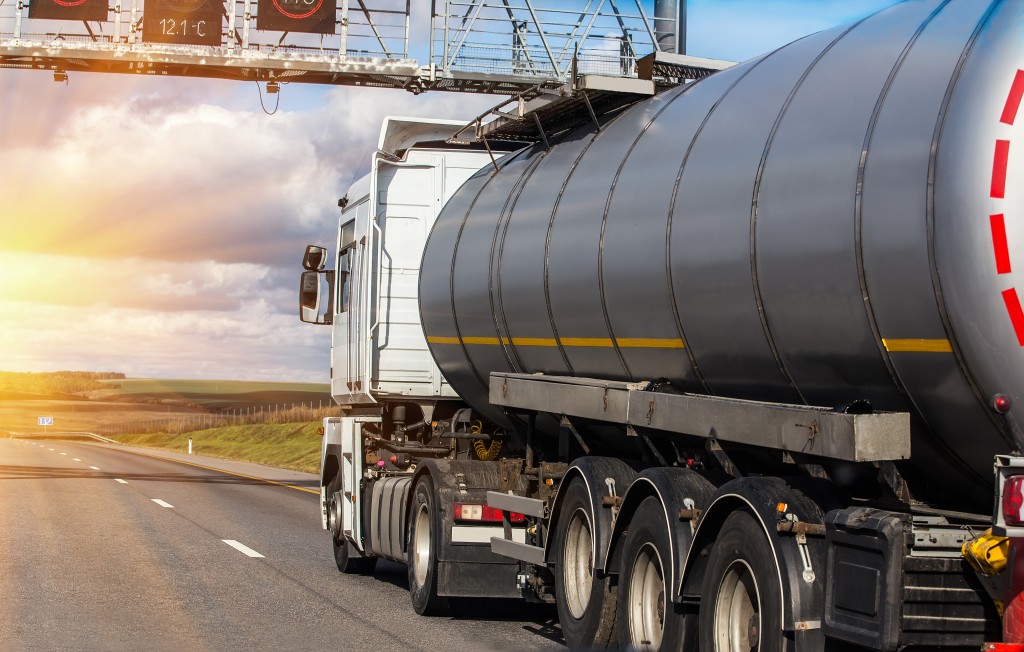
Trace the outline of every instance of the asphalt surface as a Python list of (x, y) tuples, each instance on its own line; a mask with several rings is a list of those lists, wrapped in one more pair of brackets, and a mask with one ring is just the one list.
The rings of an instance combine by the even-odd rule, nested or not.
[(335, 567), (327, 533), (320, 527), (316, 476), (221, 460), (77, 442), (0, 439), (0, 650), (328, 650), (564, 650), (553, 609), (514, 601), (477, 600), (461, 605), (453, 617), (418, 617), (410, 607), (405, 566), (382, 562), (373, 576), (341, 575)]

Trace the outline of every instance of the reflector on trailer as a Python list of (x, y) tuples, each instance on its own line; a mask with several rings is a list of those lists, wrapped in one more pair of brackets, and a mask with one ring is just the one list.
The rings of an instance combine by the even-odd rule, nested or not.
[(1019, 526), (1024, 525), (1024, 514), (1021, 509), (1024, 508), (1024, 475), (1016, 475), (1008, 478), (1004, 485), (1002, 495), (1002, 513), (1006, 526)]
[[(453, 507), (453, 516), (455, 520), (468, 521), (493, 522), (502, 522), (502, 510), (481, 504), (469, 503), (455, 503)], [(525, 521), (525, 517), (522, 513), (509, 512), (509, 519), (511, 523), (521, 523)]]

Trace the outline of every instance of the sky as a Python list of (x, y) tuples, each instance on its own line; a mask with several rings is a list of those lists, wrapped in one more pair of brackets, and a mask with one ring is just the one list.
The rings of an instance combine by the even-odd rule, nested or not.
[[(329, 371), (330, 328), (301, 324), (297, 317), (297, 289), (302, 251), (307, 243), (333, 244), (337, 222), (337, 200), (365, 165), (385, 115), (428, 116), (469, 120), (501, 99), (441, 92), (418, 95), (396, 90), (284, 85), (277, 113), (266, 115), (253, 82), (74, 73), (67, 84), (57, 84), (47, 72), (0, 69), (0, 371), (116, 370), (134, 377), (187, 378), (327, 382)], [(695, 55), (741, 61), (808, 34), (893, 4), (895, 0), (689, 0), (688, 52)]]

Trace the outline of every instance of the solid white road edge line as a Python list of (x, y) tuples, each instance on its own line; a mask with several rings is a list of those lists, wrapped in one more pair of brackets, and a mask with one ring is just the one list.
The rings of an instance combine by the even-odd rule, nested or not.
[(115, 481), (122, 484), (127, 484), (129, 483), (125, 480), (118, 478), (116, 478)]
[(235, 540), (228, 540), (226, 539), (222, 541), (232, 547), (246, 555), (252, 558), (262, 558), (265, 556), (257, 552)]
[(173, 508), (173, 505), (170, 504), (160, 499), (151, 499), (152, 501), (161, 506), (167, 508)]

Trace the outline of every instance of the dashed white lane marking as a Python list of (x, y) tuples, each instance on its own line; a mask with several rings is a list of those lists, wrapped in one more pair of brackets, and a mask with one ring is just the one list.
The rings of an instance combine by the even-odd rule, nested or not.
[(125, 480), (119, 478), (115, 478), (115, 481), (122, 484), (127, 484), (129, 483)]
[(99, 468), (94, 466), (90, 466), (89, 468), (95, 470), (100, 470)]
[(235, 540), (221, 540), (225, 543), (246, 555), (252, 558), (262, 558), (265, 556), (240, 543)]
[(60, 455), (64, 456), (68, 455), (66, 453), (62, 452), (61, 451)]
[(73, 458), (73, 461), (80, 462), (82, 461), (78, 458)]
[(152, 501), (161, 506), (167, 508), (173, 508), (173, 505), (170, 504), (160, 499), (151, 499)]
[(47, 449), (50, 451), (54, 451), (56, 449), (51, 448)]

